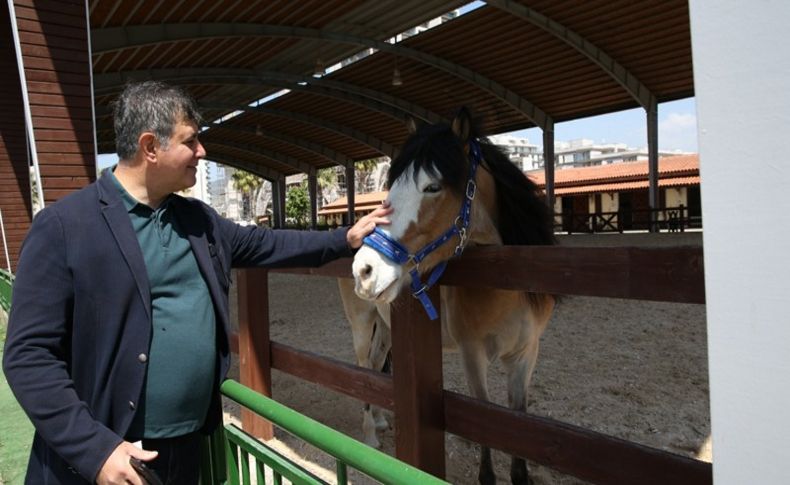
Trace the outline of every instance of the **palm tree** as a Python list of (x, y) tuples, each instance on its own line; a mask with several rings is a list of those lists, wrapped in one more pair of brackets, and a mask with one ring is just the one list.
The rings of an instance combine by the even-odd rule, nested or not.
[(372, 175), (373, 175), (380, 160), (378, 157), (374, 159), (366, 159), (355, 162), (355, 176), (357, 180), (357, 185), (360, 189), (359, 192), (364, 193), (368, 191), (369, 181)]
[(321, 202), (317, 205), (320, 207), (335, 200), (338, 196), (338, 184), (337, 167), (330, 167), (328, 168), (317, 170), (317, 183), (319, 195), (318, 200)]
[(260, 177), (244, 170), (235, 169), (231, 176), (234, 188), (241, 192), (243, 199), (243, 204), (242, 219), (247, 220), (255, 217), (256, 213), (256, 202), (260, 191), (263, 186), (264, 180)]

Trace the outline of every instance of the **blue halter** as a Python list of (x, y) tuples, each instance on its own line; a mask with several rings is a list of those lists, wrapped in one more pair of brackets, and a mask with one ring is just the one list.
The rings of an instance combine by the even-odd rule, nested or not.
[(443, 261), (434, 268), (426, 282), (422, 282), (419, 273), (419, 264), (431, 253), (455, 236), (459, 236), (459, 242), (454, 251), (453, 257), (457, 257), (462, 254), (468, 239), (467, 229), (470, 223), (471, 206), (476, 190), (475, 175), (481, 159), (480, 146), (474, 139), (469, 142), (470, 148), (470, 169), (465, 191), (465, 197), (459, 213), (451, 227), (435, 240), (412, 255), (399, 241), (394, 239), (377, 227), (368, 236), (363, 239), (363, 243), (374, 249), (390, 260), (400, 265), (413, 261), (416, 265), (409, 271), (411, 278), (411, 290), (414, 297), (419, 299), (431, 320), (438, 318), (438, 314), (426, 292), (436, 283), (446, 269), (447, 261)]

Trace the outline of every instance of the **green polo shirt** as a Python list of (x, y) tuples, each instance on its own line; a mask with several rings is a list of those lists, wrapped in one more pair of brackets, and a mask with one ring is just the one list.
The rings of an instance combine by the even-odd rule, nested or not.
[(147, 271), (150, 288), (153, 327), (144, 388), (133, 422), (127, 434), (128, 439), (176, 437), (202, 428), (208, 410), (215, 381), (216, 363), (216, 323), (213, 305), (207, 286), (200, 272), (185, 231), (181, 229), (171, 203), (172, 195), (155, 209), (139, 202), (126, 191), (114, 175), (109, 172), (127, 209), (140, 246)]

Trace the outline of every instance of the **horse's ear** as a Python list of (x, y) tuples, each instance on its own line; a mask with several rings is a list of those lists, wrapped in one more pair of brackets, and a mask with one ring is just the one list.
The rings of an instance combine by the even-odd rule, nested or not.
[(417, 131), (418, 128), (416, 120), (410, 116), (408, 116), (406, 122), (406, 126), (409, 133), (409, 135), (414, 135)]
[(454, 134), (464, 143), (465, 143), (469, 140), (472, 128), (471, 127), (472, 122), (470, 113), (466, 107), (462, 107), (457, 114), (452, 122), (451, 127)]

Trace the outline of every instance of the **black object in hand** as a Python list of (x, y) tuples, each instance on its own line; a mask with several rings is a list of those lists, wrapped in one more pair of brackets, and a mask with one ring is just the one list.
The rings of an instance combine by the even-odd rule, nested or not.
[(140, 460), (134, 457), (130, 457), (130, 464), (147, 485), (163, 485), (163, 483), (160, 479), (152, 469), (148, 468), (146, 464)]

